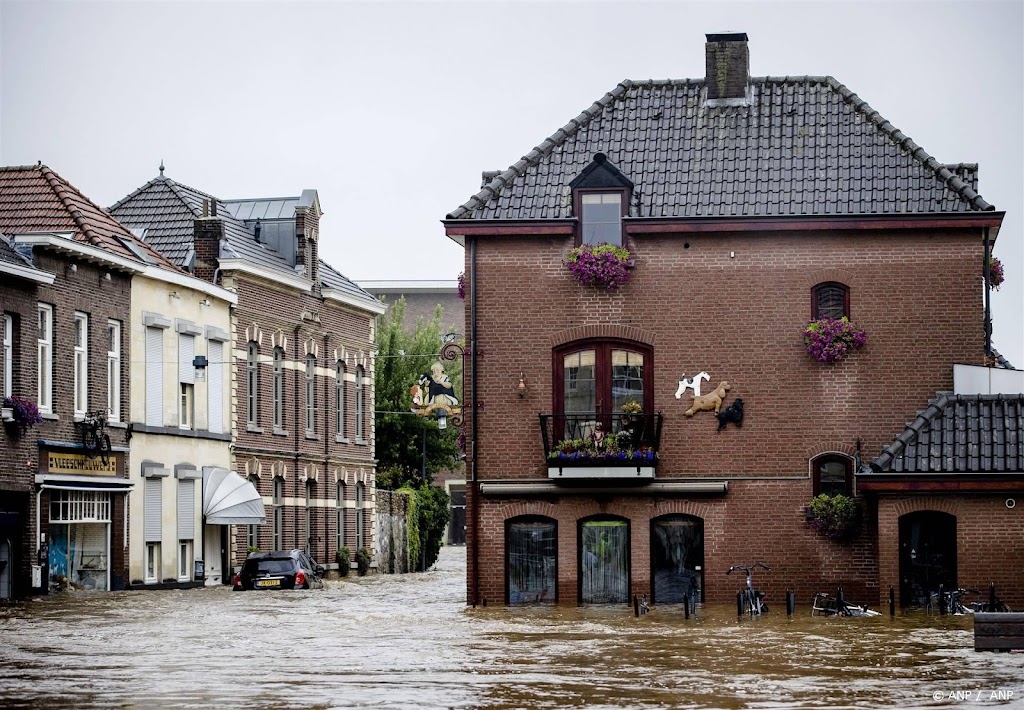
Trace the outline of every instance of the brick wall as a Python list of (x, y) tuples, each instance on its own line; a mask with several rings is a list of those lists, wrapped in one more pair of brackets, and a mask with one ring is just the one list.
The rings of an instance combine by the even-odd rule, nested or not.
[[(477, 474), (480, 480), (538, 479), (547, 477), (536, 413), (552, 411), (553, 347), (584, 337), (625, 337), (651, 345), (655, 410), (665, 414), (657, 479), (704, 477), (731, 480), (728, 495), (703, 502), (709, 515), (705, 527), (709, 600), (723, 601), (736, 590), (721, 572), (731, 564), (762, 558), (776, 569), (761, 578), (774, 591), (794, 588), (802, 597), (843, 583), (852, 599), (856, 593), (873, 603), (879, 591), (872, 533), (845, 547), (823, 540), (807, 528), (800, 509), (811, 497), (810, 460), (821, 453), (838, 452), (852, 456), (859, 438), (868, 457), (879, 451), (936, 392), (952, 388), (952, 362), (980, 364), (983, 358), (982, 289), (966, 265), (982, 263), (982, 240), (977, 232), (832, 232), (827, 233), (642, 236), (629, 245), (637, 261), (631, 283), (611, 293), (580, 287), (561, 263), (572, 244), (570, 239), (542, 237), (477, 240), (479, 383)], [(841, 363), (815, 363), (805, 351), (801, 332), (811, 317), (810, 293), (814, 284), (836, 280), (849, 286), (851, 319), (869, 333), (866, 347)], [(703, 369), (712, 375), (705, 391), (725, 380), (733, 387), (726, 402), (743, 397), (746, 416), (742, 427), (719, 431), (710, 412), (684, 418), (691, 397), (673, 398), (681, 372), (690, 377)], [(484, 499), (480, 509), (481, 594), (493, 600), (503, 598), (503, 509), (510, 501)], [(602, 502), (607, 510), (632, 515), (634, 590), (640, 592), (650, 575), (645, 545), (656, 500), (630, 497)], [(598, 510), (593, 498), (559, 497), (560, 540), (575, 554), (575, 519)], [(525, 373), (531, 392), (522, 400), (514, 392), (520, 371)], [(559, 566), (563, 576), (575, 567), (575, 562)]]

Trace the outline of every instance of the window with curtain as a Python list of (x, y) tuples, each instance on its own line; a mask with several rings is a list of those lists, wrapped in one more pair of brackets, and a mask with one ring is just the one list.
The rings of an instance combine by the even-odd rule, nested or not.
[(508, 597), (507, 604), (554, 603), (557, 599), (557, 523), (554, 519), (531, 516), (512, 519), (506, 522), (506, 570)]
[(629, 526), (627, 521), (622, 519), (591, 519), (580, 522), (579, 539), (580, 603), (606, 604), (627, 602), (629, 598), (630, 579), (629, 574)]

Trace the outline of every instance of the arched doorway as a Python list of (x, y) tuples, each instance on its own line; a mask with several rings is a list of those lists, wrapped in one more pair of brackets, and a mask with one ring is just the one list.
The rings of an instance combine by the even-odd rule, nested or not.
[(957, 587), (957, 518), (953, 515), (936, 511), (919, 511), (901, 516), (899, 521), (900, 569), (900, 591), (901, 607), (927, 606), (931, 594), (936, 593), (941, 585), (948, 591)]
[(599, 516), (581, 520), (578, 527), (579, 573), (579, 603), (584, 604), (605, 604), (628, 603), (630, 591), (630, 535), (628, 519), (608, 516)]
[(540, 516), (524, 516), (507, 520), (505, 545), (506, 555), (506, 604), (553, 603), (557, 601), (557, 524), (555, 520)]
[(652, 586), (652, 600), (661, 603), (683, 603), (691, 592), (699, 603), (703, 601), (704, 537), (704, 520), (698, 517), (681, 514), (670, 514), (651, 520), (650, 539)]

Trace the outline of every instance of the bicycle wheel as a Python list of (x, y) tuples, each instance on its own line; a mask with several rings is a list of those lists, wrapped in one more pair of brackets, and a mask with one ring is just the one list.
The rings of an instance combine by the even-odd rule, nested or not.
[(97, 448), (103, 465), (109, 464), (112, 448), (109, 435), (104, 434), (99, 439)]

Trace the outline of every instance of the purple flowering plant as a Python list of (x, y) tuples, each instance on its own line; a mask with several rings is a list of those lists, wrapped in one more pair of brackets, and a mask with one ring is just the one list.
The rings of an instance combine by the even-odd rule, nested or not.
[(465, 272), (460, 272), (457, 278), (458, 290), (458, 296), (461, 300), (465, 300), (467, 286)]
[(989, 267), (990, 286), (997, 291), (1004, 280), (1004, 268), (1001, 262), (1001, 260), (996, 257), (990, 257)]
[(659, 456), (653, 448), (645, 445), (634, 447), (630, 445), (630, 436), (628, 432), (621, 432), (617, 435), (609, 435), (599, 443), (592, 438), (586, 439), (568, 439), (558, 442), (548, 454), (548, 462), (555, 465), (570, 463), (608, 463), (613, 465), (617, 463), (653, 463)]
[(15, 425), (21, 434), (24, 434), (27, 429), (44, 421), (36, 404), (30, 400), (17, 395), (13, 395), (3, 400), (3, 407), (12, 409), (12, 414)]
[(839, 319), (829, 318), (823, 318), (810, 322), (804, 332), (805, 345), (809, 354), (816, 360), (820, 362), (834, 362), (844, 359), (850, 350), (862, 348), (865, 344), (867, 339), (867, 333), (853, 324), (845, 316)]
[(627, 282), (630, 277), (630, 252), (623, 247), (607, 244), (593, 245), (585, 244), (571, 250), (563, 263), (572, 273), (581, 285), (612, 290)]

